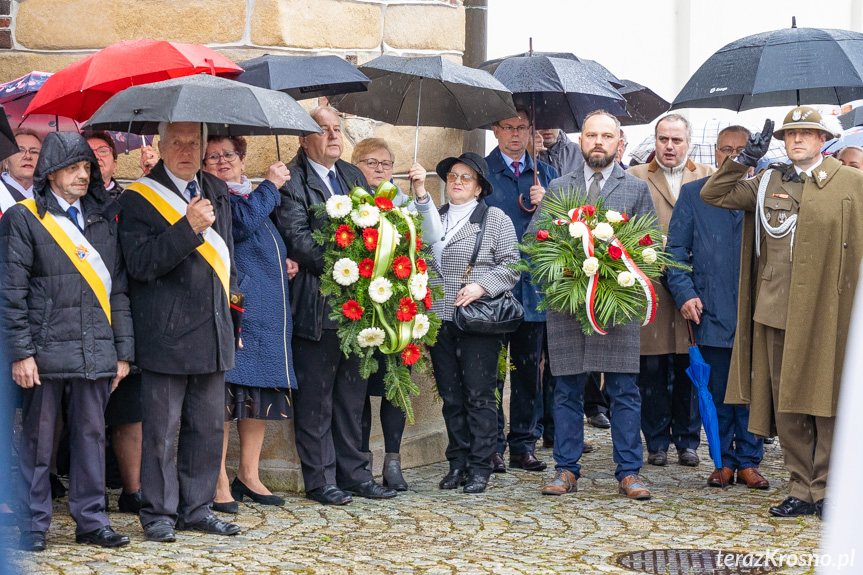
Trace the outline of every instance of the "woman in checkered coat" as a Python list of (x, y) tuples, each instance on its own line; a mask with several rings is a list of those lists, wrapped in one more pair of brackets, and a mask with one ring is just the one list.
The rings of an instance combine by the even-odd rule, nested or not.
[[(448, 434), (447, 458), (451, 468), (439, 485), (441, 489), (455, 489), (464, 484), (465, 493), (480, 493), (485, 490), (491, 471), (491, 458), (494, 451), (497, 426), (495, 390), (497, 377), (498, 358), (503, 340), (502, 336), (468, 334), (458, 329), (452, 321), (455, 307), (468, 305), (486, 293), (493, 297), (512, 289), (521, 275), (511, 268), (520, 258), (515, 246), (518, 242), (512, 221), (500, 209), (488, 206), (482, 198), (492, 193), (492, 186), (485, 176), (488, 170), (485, 160), (477, 154), (466, 153), (458, 157), (447, 158), (437, 165), (436, 172), (445, 181), (449, 203), (439, 209), (443, 230), (442, 238), (432, 246), (437, 277), (433, 281), (444, 288), (445, 298), (434, 302), (433, 309), (443, 322), (431, 354), (438, 392), (444, 402), (442, 410)], [(485, 231), (475, 265), (466, 284), (463, 277), (474, 250), (476, 239), (487, 211)]]

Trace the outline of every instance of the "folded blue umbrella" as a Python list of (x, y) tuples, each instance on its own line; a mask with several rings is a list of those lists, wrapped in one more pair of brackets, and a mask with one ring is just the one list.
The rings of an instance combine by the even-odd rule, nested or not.
[(687, 322), (689, 327), (691, 345), (688, 350), (690, 359), (690, 366), (685, 370), (698, 391), (698, 403), (703, 425), (708, 442), (710, 456), (713, 460), (716, 469), (721, 469), (722, 463), (721, 448), (717, 412), (708, 385), (711, 368), (705, 361), (699, 349), (695, 343), (691, 322)]

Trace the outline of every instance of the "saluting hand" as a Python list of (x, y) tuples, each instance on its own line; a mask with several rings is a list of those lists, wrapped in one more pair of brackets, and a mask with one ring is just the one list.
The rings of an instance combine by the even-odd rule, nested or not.
[(738, 155), (736, 159), (737, 162), (752, 167), (756, 166), (758, 162), (768, 151), (771, 142), (774, 125), (774, 121), (768, 118), (765, 122), (763, 129), (761, 133), (755, 133), (750, 136), (743, 152)]
[(195, 233), (200, 233), (215, 223), (215, 219), (214, 207), (210, 201), (199, 195), (191, 199), (187, 207), (186, 217), (190, 225)]

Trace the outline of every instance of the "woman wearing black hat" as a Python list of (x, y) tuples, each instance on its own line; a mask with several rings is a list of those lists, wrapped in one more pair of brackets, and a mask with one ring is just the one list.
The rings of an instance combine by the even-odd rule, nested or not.
[[(517, 239), (511, 220), (498, 208), (488, 207), (482, 198), (492, 193), (492, 186), (485, 176), (488, 170), (485, 160), (477, 154), (466, 153), (458, 157), (447, 158), (437, 165), (436, 172), (445, 181), (449, 203), (439, 209), (443, 228), (442, 238), (431, 246), (438, 278), (432, 279), (444, 288), (445, 298), (434, 302), (433, 309), (443, 322), (431, 354), (439, 394), (444, 402), (442, 410), (448, 434), (447, 458), (450, 464), (450, 471), (439, 484), (441, 489), (455, 489), (464, 484), (464, 493), (482, 493), (487, 486), (497, 430), (495, 399), (498, 359), (503, 336), (468, 334), (458, 329), (452, 321), (455, 306), (466, 306), (486, 294), (493, 297), (512, 289), (520, 274), (509, 267), (520, 259), (516, 247)], [(485, 228), (478, 256), (466, 284), (463, 280), (485, 215)]]

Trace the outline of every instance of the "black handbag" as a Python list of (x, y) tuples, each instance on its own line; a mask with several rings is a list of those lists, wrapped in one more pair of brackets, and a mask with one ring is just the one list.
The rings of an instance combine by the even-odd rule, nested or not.
[[(456, 307), (453, 316), (453, 321), (456, 327), (465, 332), (478, 335), (500, 335), (515, 331), (524, 319), (524, 309), (522, 305), (513, 295), (511, 291), (507, 291), (493, 298), (486, 294), (466, 306)], [(483, 238), (485, 229), (488, 210), (486, 209), (481, 222), (481, 227), (476, 239), (474, 250), (471, 259), (463, 276), (462, 287), (470, 282), (470, 273), (476, 262)]]

